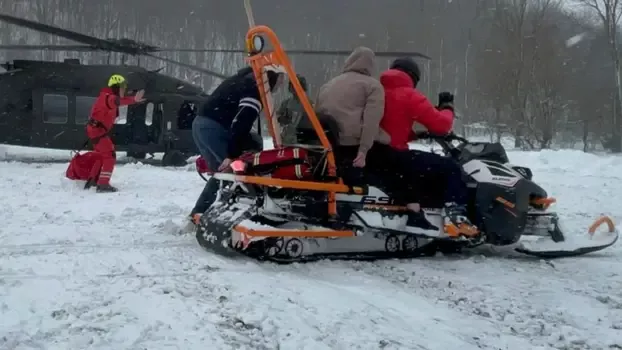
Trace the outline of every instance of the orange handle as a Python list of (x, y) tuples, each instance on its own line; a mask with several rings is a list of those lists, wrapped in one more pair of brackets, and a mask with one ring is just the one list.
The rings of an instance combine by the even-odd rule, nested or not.
[(588, 233), (592, 236), (593, 236), (598, 228), (604, 224), (607, 224), (608, 228), (608, 232), (611, 233), (615, 232), (615, 225), (612, 220), (612, 219), (607, 216), (601, 216), (592, 223), (588, 229)]

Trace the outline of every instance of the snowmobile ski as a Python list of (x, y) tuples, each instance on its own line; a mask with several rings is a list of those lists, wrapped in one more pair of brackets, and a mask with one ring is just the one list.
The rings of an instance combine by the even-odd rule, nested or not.
[[(607, 215), (597, 219), (590, 227), (587, 235), (569, 237), (564, 234), (557, 220), (554, 222), (554, 226), (551, 231), (551, 237), (538, 237), (534, 240), (530, 241), (522, 241), (515, 250), (520, 253), (532, 256), (548, 259), (571, 257), (583, 255), (605, 249), (611, 246), (617, 242), (619, 233), (611, 219)], [(602, 225), (607, 225), (607, 232), (598, 234), (596, 231)]]

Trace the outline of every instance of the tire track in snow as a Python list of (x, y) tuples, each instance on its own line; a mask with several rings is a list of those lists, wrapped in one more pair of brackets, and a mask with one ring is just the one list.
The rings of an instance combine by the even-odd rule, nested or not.
[(152, 242), (135, 242), (127, 244), (75, 244), (53, 243), (13, 244), (15, 245), (0, 245), (0, 252), (4, 251), (3, 253), (13, 257), (23, 255), (28, 256), (52, 254), (59, 254), (67, 252), (73, 252), (87, 254), (90, 252), (82, 252), (82, 250), (115, 250), (122, 251), (138, 249), (159, 249), (181, 247), (191, 247), (199, 245), (195, 242), (181, 241), (154, 241)]
[[(101, 245), (85, 245), (80, 248), (96, 248), (89, 251), (68, 250), (64, 252), (60, 250), (47, 251), (40, 254), (31, 254), (29, 250), (17, 252), (24, 254), (4, 255), (4, 259), (12, 259), (8, 265), (21, 267), (3, 271), (0, 265), (0, 286), (2, 280), (39, 280), (78, 281), (90, 281), (104, 279), (138, 279), (203, 276), (210, 274), (233, 273), (245, 274), (260, 270), (265, 271), (266, 265), (241, 255), (241, 259), (231, 259), (208, 252), (193, 242), (173, 242), (166, 246), (160, 245), (154, 241), (152, 246), (148, 247), (138, 244), (131, 247), (119, 245), (107, 245), (115, 254), (102, 253)], [(43, 264), (39, 262), (41, 257), (44, 253), (49, 255)], [(280, 265), (276, 265), (267, 268), (272, 271)], [(52, 248), (63, 248), (62, 245), (52, 245)], [(186, 254), (190, 259), (178, 259)], [(82, 266), (92, 273), (84, 273)], [(163, 273), (153, 273), (149, 271), (167, 271)], [(67, 270), (62, 266), (75, 266)], [(83, 257), (89, 254), (95, 255), (91, 257)], [(93, 266), (83, 265), (90, 262)], [(60, 269), (63, 273), (54, 273)], [(94, 272), (98, 270), (104, 272)]]
[[(615, 255), (596, 256), (593, 260), (586, 257), (581, 258), (579, 262), (571, 259), (552, 261), (522, 257), (508, 257), (494, 250), (490, 255), (473, 254), (413, 259), (409, 261), (386, 260), (370, 262), (357, 261), (319, 262), (301, 269), (298, 273), (306, 275), (310, 279), (324, 280), (330, 274), (332, 280), (359, 275), (385, 279), (399, 289), (405, 290), (464, 314), (466, 318), (477, 318), (495, 325), (501, 333), (515, 335), (543, 348), (587, 350), (622, 348), (622, 283), (619, 277), (619, 269), (605, 269), (613, 264), (622, 267), (622, 261)], [(612, 284), (602, 287), (603, 278), (612, 280)], [(577, 264), (586, 266), (577, 270)]]
[(153, 274), (129, 273), (113, 273), (89, 275), (70, 275), (72, 276), (65, 275), (43, 274), (0, 274), (0, 281), (5, 280), (56, 280), (60, 281), (67, 280), (74, 280), (79, 279), (85, 282), (89, 282), (95, 279), (139, 279), (160, 278), (181, 277), (196, 276), (202, 272), (209, 272), (207, 267), (204, 271), (176, 272)]
[[(52, 243), (44, 243), (0, 244), (0, 252), (7, 251), (9, 256), (59, 254), (67, 252), (88, 253), (83, 250), (114, 250), (122, 251), (134, 249), (157, 249), (173, 247), (189, 247), (198, 246), (193, 232), (187, 232), (187, 229), (183, 223), (175, 223), (172, 219), (167, 219), (162, 221), (152, 223), (151, 227), (153, 236), (158, 237), (162, 237), (162, 240), (133, 240), (129, 241), (121, 240), (120, 243), (88, 243), (82, 244), (69, 240), (62, 240)], [(89, 226), (106, 224), (107, 220), (98, 220), (94, 222), (86, 220)], [(139, 214), (154, 214), (144, 211), (138, 211), (132, 208), (130, 214), (138, 215)], [(127, 224), (124, 219), (112, 226), (122, 228)], [(73, 220), (69, 219), (69, 223), (73, 222), (73, 226), (81, 221)], [(89, 241), (89, 236), (85, 237), (79, 237), (80, 240)], [(109, 218), (111, 222), (117, 221), (118, 218)], [(179, 239), (166, 239), (166, 237), (176, 237)], [(126, 213), (121, 217), (132, 217)], [(59, 225), (58, 220), (54, 224)]]
[(538, 260), (533, 264), (516, 263), (512, 260), (481, 257), (467, 258), (460, 262), (434, 259), (421, 260), (420, 264), (406, 265), (393, 262), (379, 262), (368, 264), (354, 264), (357, 270), (372, 276), (380, 276), (407, 290), (416, 290), (417, 294), (461, 312), (470, 317), (475, 316), (498, 324), (504, 332), (528, 339), (535, 345), (567, 349), (605, 349), (622, 347), (622, 337), (618, 330), (622, 328), (622, 297), (618, 289), (618, 296), (603, 296), (595, 291), (603, 275), (589, 269), (580, 274), (572, 268), (573, 262), (555, 264)]
[[(46, 348), (46, 344), (54, 343), (58, 348), (67, 348), (110, 347), (110, 339), (124, 339), (122, 344), (117, 343), (116, 348), (147, 348), (176, 347), (188, 336), (200, 334), (204, 341), (218, 348), (238, 349), (242, 348), (265, 349), (278, 349), (278, 341), (274, 332), (266, 328), (266, 323), (255, 323), (238, 314), (235, 301), (236, 297), (230, 293), (230, 286), (214, 283), (200, 276), (190, 279), (186, 276), (178, 276), (169, 273), (168, 278), (155, 280), (151, 279), (112, 280), (98, 281), (102, 288), (94, 288), (87, 298), (78, 296), (73, 302), (54, 305), (50, 311), (45, 330), (24, 330), (10, 332), (0, 338), (0, 348), (13, 348), (21, 344), (39, 348)], [(140, 289), (140, 296), (156, 302), (152, 304), (141, 305), (132, 293)], [(177, 321), (162, 320), (157, 312), (152, 313), (153, 305), (163, 308), (162, 314)], [(83, 282), (68, 284), (71, 292), (79, 291)], [(193, 327), (184, 329), (183, 321), (189, 319), (197, 320)], [(128, 302), (137, 305), (133, 312), (128, 312), (127, 307)], [(186, 303), (187, 298), (195, 299), (194, 303)], [(110, 288), (117, 292), (110, 295)]]

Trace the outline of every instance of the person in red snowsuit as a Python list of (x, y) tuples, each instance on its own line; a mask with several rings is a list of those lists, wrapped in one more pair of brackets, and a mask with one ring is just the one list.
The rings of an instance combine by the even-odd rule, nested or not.
[[(385, 108), (383, 117), (379, 126), (390, 135), (394, 159), (393, 166), (398, 168), (412, 188), (427, 188), (428, 184), (432, 184), (440, 180), (444, 182), (444, 215), (446, 219), (445, 225), (453, 225), (461, 233), (475, 234), (477, 230), (466, 217), (467, 187), (463, 179), (460, 165), (452, 159), (432, 153), (415, 150), (409, 150), (408, 143), (413, 140), (413, 123), (419, 123), (426, 127), (431, 134), (445, 135), (451, 132), (454, 118), (453, 104), (454, 96), (448, 92), (440, 92), (438, 106), (434, 106), (416, 87), (420, 79), (421, 74), (419, 66), (410, 58), (402, 58), (394, 60), (389, 69), (381, 74), (380, 81), (385, 91)], [(418, 203), (409, 203), (408, 208), (415, 212), (419, 212), (420, 208)]]
[[(123, 76), (114, 74), (110, 77), (107, 87), (102, 89), (92, 108), (86, 128), (87, 135), (93, 146), (94, 152), (99, 153), (102, 157), (101, 165), (95, 164), (100, 167), (97, 182), (97, 192), (116, 192), (118, 189), (110, 185), (110, 180), (116, 161), (115, 146), (110, 136), (111, 130), (119, 113), (119, 107), (122, 106), (143, 102), (144, 91), (140, 90), (135, 96), (125, 96), (127, 85), (127, 81)], [(90, 179), (86, 187), (87, 188), (93, 185)]]

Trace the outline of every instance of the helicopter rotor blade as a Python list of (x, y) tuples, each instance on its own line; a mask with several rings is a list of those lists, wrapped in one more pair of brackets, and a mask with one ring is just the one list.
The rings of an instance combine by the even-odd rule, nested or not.
[[(83, 49), (111, 51), (135, 55), (142, 55), (194, 70), (223, 79), (228, 78), (225, 75), (200, 67), (153, 55), (149, 52), (157, 51), (156, 47), (145, 45), (124, 39), (116, 40), (107, 40), (101, 39), (41, 23), (4, 14), (0, 14), (0, 21), (2, 21), (22, 27), (58, 36), (87, 45), (89, 46), (79, 47), (72, 46), (72, 49)], [(37, 49), (41, 49), (47, 46), (37, 46)], [(25, 47), (31, 46), (27, 44)]]
[[(286, 50), (284, 51), (288, 54), (295, 55), (299, 54), (302, 55), (326, 55), (345, 56), (349, 56), (352, 52), (352, 50), (339, 50), (335, 51), (329, 50)], [(427, 59), (431, 59), (430, 57), (422, 53), (409, 51), (374, 51), (376, 57), (417, 57)]]
[(93, 50), (98, 49), (102, 50), (113, 51), (135, 55), (141, 53), (138, 48), (125, 45), (121, 43), (109, 40), (99, 39), (95, 37), (64, 29), (58, 27), (37, 22), (9, 15), (5, 14), (0, 14), (0, 21), (37, 31), (57, 36), (90, 46)]
[(228, 76), (197, 66), (177, 61), (163, 57), (157, 56), (151, 54), (145, 53), (144, 56), (150, 57), (168, 63), (176, 65), (197, 71), (204, 73), (211, 76), (217, 77), (225, 80)]
[[(245, 50), (239, 49), (163, 49), (126, 39), (101, 39), (91, 36), (49, 25), (5, 14), (0, 13), (0, 21), (37, 31), (57, 36), (83, 44), (88, 46), (66, 45), (55, 46), (49, 45), (1, 45), (0, 49), (19, 50), (44, 50), (93, 51), (97, 50), (117, 52), (132, 55), (142, 55), (201, 72), (224, 80), (227, 76), (204, 68), (157, 56), (151, 53), (156, 52), (172, 51), (181, 52), (209, 52), (232, 53), (245, 53)], [(294, 55), (321, 55), (348, 56), (352, 51), (341, 50), (337, 51), (323, 50), (285, 50), (287, 54)], [(377, 51), (375, 53), (377, 57), (390, 57), (409, 56), (430, 59), (428, 56), (417, 52), (393, 52)]]
[(158, 48), (154, 51), (161, 52), (180, 52), (203, 53), (245, 53), (245, 50), (237, 50), (215, 49), (204, 49), (184, 48)]
[[(78, 51), (83, 52), (105, 50), (95, 47), (84, 45), (34, 45), (8, 44), (6, 45), (0, 45), (0, 50), (30, 50), (35, 51), (39, 50), (62, 51)], [(163, 49), (155, 48), (154, 51), (161, 52), (182, 52), (205, 53), (246, 53), (246, 50), (236, 49), (192, 49), (188, 48), (180, 49), (171, 48)], [(288, 55), (323, 55), (348, 56), (352, 51), (309, 50), (285, 50)], [(407, 56), (418, 57), (426, 59), (430, 59), (430, 57), (417, 52), (389, 52), (379, 51), (375, 53), (377, 57), (402, 57)]]
[[(349, 56), (353, 50), (288, 50), (284, 51), (289, 55), (318, 55)], [(158, 48), (157, 52), (183, 52), (226, 53), (246, 53), (246, 50), (240, 49), (192, 49)], [(432, 59), (428, 56), (419, 52), (401, 51), (375, 51), (375, 55), (378, 57), (417, 57), (427, 59)]]
[(56, 51), (97, 51), (93, 47), (84, 45), (34, 45), (12, 44), (5, 45), (0, 45), (0, 50), (10, 50), (33, 51), (41, 50)]

